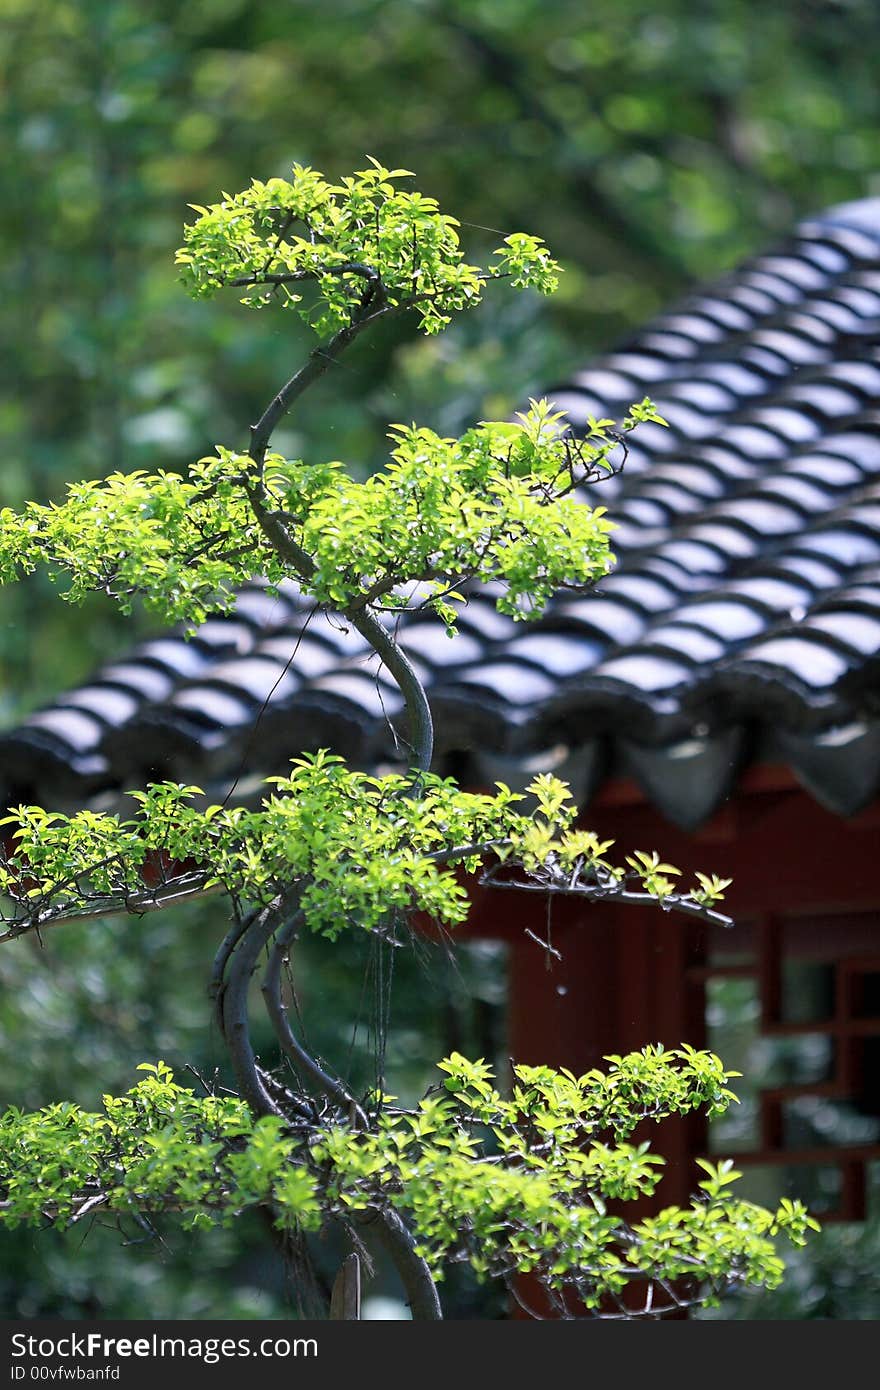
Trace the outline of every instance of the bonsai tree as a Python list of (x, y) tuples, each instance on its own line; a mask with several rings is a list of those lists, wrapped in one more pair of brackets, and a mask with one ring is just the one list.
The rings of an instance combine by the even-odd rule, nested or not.
[[(735, 1099), (720, 1059), (689, 1047), (652, 1046), (583, 1075), (515, 1063), (504, 1087), (486, 1062), (454, 1054), (438, 1061), (438, 1082), (414, 1108), (397, 1105), (380, 1083), (356, 1095), (330, 1063), (310, 1054), (290, 1019), (285, 983), (293, 944), (304, 934), (370, 933), (394, 947), (423, 915), (452, 929), (467, 917), (469, 881), (540, 893), (645, 902), (718, 921), (726, 881), (702, 873), (687, 891), (675, 887), (678, 870), (646, 851), (614, 864), (609, 843), (581, 826), (565, 782), (541, 774), (522, 796), (499, 783), (492, 793), (467, 791), (432, 771), (432, 719), (425, 690), (394, 633), (413, 608), (431, 608), (452, 637), (470, 585), (491, 584), (501, 611), (528, 622), (560, 588), (586, 590), (613, 565), (605, 509), (584, 505), (582, 489), (620, 465), (629, 431), (658, 416), (649, 399), (635, 404), (623, 421), (595, 420), (578, 436), (549, 401), (535, 401), (513, 421), (480, 423), (455, 440), (414, 424), (393, 426), (387, 466), (361, 482), (340, 462), (288, 460), (272, 449), (273, 432), (302, 396), (360, 335), (393, 316), (412, 315), (429, 335), (477, 303), (490, 280), (551, 293), (559, 270), (539, 238), (510, 234), (483, 269), (464, 260), (455, 220), (405, 183), (408, 173), (371, 165), (334, 185), (304, 166), (196, 211), (177, 256), (185, 286), (199, 298), (232, 288), (247, 305), (293, 311), (309, 322), (318, 343), (265, 408), (243, 448), (220, 446), (183, 475), (134, 473), (71, 486), (63, 502), (0, 513), (0, 573), (5, 582), (44, 564), (72, 603), (95, 589), (195, 631), (208, 614), (230, 611), (242, 582), (290, 586), (358, 631), (399, 687), (404, 704), (399, 766), (380, 775), (350, 768), (330, 750), (293, 758), (288, 773), (269, 778), (260, 804), (207, 804), (201, 789), (167, 781), (134, 790), (131, 816), (10, 807), (0, 871), (5, 944), (83, 916), (164, 912), (196, 896), (218, 895), (226, 928), (205, 981), (237, 1086), (196, 1097), (162, 1061), (144, 1063), (142, 1080), (92, 1114), (65, 1102), (0, 1117), (0, 1221), (70, 1224), (93, 1212), (176, 1213), (187, 1227), (234, 1220), (247, 1207), (260, 1207), (292, 1250), (327, 1223), (339, 1223), (352, 1245), (332, 1295), (331, 1317), (357, 1317), (357, 1275), (375, 1241), (390, 1254), (415, 1319), (441, 1318), (438, 1286), (449, 1265), (462, 1260), (522, 1298), (521, 1276), (530, 1276), (559, 1316), (657, 1316), (745, 1284), (776, 1285), (783, 1269), (772, 1238), (781, 1231), (797, 1244), (814, 1223), (800, 1203), (784, 1200), (775, 1213), (734, 1197), (732, 1164), (705, 1162), (692, 1205), (628, 1221), (626, 1204), (654, 1193), (663, 1163), (634, 1132), (641, 1123), (702, 1108), (715, 1116)], [(254, 1053), (251, 981), (259, 971), (262, 1002), (277, 1041), (277, 1063), (264, 1065)]]

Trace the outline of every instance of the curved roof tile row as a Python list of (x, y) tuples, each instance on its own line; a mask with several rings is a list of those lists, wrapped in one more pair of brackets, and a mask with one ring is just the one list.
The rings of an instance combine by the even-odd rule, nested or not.
[[(640, 426), (623, 469), (592, 492), (615, 520), (615, 569), (590, 596), (558, 595), (535, 624), (498, 615), (490, 590), (471, 592), (454, 642), (428, 614), (413, 612), (400, 621), (399, 637), (428, 688), (438, 730), (438, 766), (453, 766), (472, 781), (528, 779), (539, 766), (555, 766), (588, 799), (611, 771), (631, 773), (667, 818), (687, 827), (699, 825), (730, 792), (742, 767), (758, 757), (786, 761), (813, 795), (840, 815), (854, 814), (880, 790), (880, 199), (837, 208), (801, 224), (786, 244), (693, 293), (610, 353), (546, 393), (567, 409), (577, 428), (592, 415), (622, 416), (633, 401), (650, 394), (670, 427)], [(279, 771), (296, 752), (328, 745), (365, 767), (402, 757), (392, 724), (401, 712), (400, 693), (357, 634), (332, 615), (311, 612), (292, 583), (274, 595), (255, 583), (242, 588), (232, 615), (210, 619), (189, 642), (177, 630), (144, 642), (0, 737), (0, 765), (5, 803), (25, 797), (65, 804), (112, 798), (149, 777), (178, 776), (226, 785), (240, 775)]]

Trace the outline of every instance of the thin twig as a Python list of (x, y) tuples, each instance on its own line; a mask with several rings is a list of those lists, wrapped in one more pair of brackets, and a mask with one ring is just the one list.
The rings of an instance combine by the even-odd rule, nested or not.
[(94, 906), (76, 909), (62, 905), (57, 908), (44, 908), (11, 924), (0, 936), (0, 943), (15, 939), (29, 932), (38, 932), (44, 928), (84, 920), (95, 920), (116, 915), (142, 916), (168, 907), (214, 895), (226, 891), (223, 884), (205, 885), (210, 875), (206, 873), (184, 875), (148, 892), (115, 897), (96, 897)]

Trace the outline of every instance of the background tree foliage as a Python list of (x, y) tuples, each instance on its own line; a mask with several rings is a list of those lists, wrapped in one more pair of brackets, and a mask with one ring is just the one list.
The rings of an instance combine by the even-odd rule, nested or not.
[[(540, 4), (537, 0), (340, 0), (339, 4), (128, 0), (0, 0), (3, 153), (0, 177), (4, 253), (0, 505), (49, 500), (70, 480), (141, 468), (175, 467), (240, 434), (286, 363), (304, 355), (293, 322), (266, 326), (236, 303), (201, 305), (181, 295), (170, 252), (189, 203), (302, 163), (335, 169), (361, 166), (365, 155), (419, 170), (421, 184), (491, 244), (520, 225), (548, 240), (566, 267), (562, 292), (546, 305), (522, 296), (498, 302), (433, 342), (396, 325), (345, 360), (345, 388), (320, 386), (279, 445), (295, 456), (299, 439), (330, 435), (328, 453), (361, 460), (365, 476), (379, 460), (387, 418), (416, 419), (448, 434), (482, 418), (502, 419), (699, 278), (718, 273), (816, 207), (877, 191), (880, 131), (874, 61), (880, 25), (872, 0), (771, 0), (767, 4), (632, 0)], [(201, 1057), (209, 1070), (218, 1052), (196, 984), (207, 935), (194, 908), (191, 933), (157, 921), (126, 951), (127, 927), (114, 922), (66, 930), (45, 950), (3, 959), (0, 1047), (7, 1064), (0, 1099), (37, 1106), (65, 1095), (92, 1102), (95, 1076), (119, 1091), (142, 1056)], [(98, 1229), (86, 1242), (4, 1235), (4, 1315), (284, 1316), (281, 1279), (254, 1227), (252, 1244), (224, 1232), (142, 1249), (139, 1259), (119, 1261), (119, 1234)], [(96, 599), (74, 614), (49, 600), (39, 577), (0, 595), (0, 640), (5, 671), (0, 710), (6, 724), (131, 641), (131, 628)], [(491, 948), (473, 948), (453, 962), (419, 946), (396, 969), (413, 980), (415, 1000), (396, 1037), (411, 1064), (402, 1086), (419, 1087), (427, 1059), (453, 1046), (490, 1056), (501, 1048)], [(342, 991), (351, 969), (381, 991), (368, 951), (346, 944), (321, 961), (323, 988)]]

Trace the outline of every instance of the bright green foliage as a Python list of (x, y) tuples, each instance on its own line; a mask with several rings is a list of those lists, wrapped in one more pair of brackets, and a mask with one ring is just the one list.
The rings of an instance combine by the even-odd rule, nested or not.
[[(140, 804), (137, 816), (127, 818), (84, 810), (69, 817), (37, 807), (17, 807), (0, 825), (14, 826), (14, 854), (0, 857), (0, 890), (13, 901), (7, 920), (13, 933), (115, 902), (122, 909), (142, 912), (152, 899), (144, 889), (143, 868), (151, 852), (160, 852), (198, 875), (200, 887), (220, 886), (235, 897), (266, 904), (292, 883), (302, 884), (300, 906), (309, 929), (334, 939), (350, 924), (373, 932), (405, 912), (418, 911), (450, 928), (465, 922), (469, 896), (455, 868), (459, 865), (474, 873), (487, 858), (551, 875), (561, 871), (572, 884), (592, 878), (608, 890), (634, 876), (602, 857), (613, 841), (599, 842), (591, 832), (571, 829), (576, 810), (566, 783), (544, 774), (528, 787), (532, 811), (519, 809), (526, 798), (499, 783), (494, 793), (471, 793), (434, 774), (374, 776), (347, 768), (342, 758), (324, 751), (294, 760), (290, 775), (269, 779), (275, 788), (255, 811), (240, 806), (196, 805), (201, 788), (165, 782), (131, 794)], [(646, 899), (667, 897), (649, 877), (644, 884)]]
[[(161, 1063), (140, 1066), (149, 1075), (122, 1097), (104, 1096), (104, 1114), (92, 1114), (64, 1101), (30, 1116), (11, 1108), (0, 1118), (0, 1217), (9, 1226), (40, 1220), (47, 1211), (63, 1225), (99, 1205), (118, 1212), (175, 1210), (181, 1213), (185, 1224), (196, 1225), (208, 1218), (229, 1221), (239, 1207), (265, 1200), (284, 1177), (295, 1146), (275, 1116), (254, 1120), (245, 1104), (233, 1096), (198, 1097), (174, 1083), (170, 1067)], [(288, 1213), (295, 1221), (314, 1221), (317, 1210), (309, 1181), (285, 1183)]]
[(722, 878), (716, 875), (705, 875), (696, 870), (695, 876), (698, 880), (699, 888), (692, 891), (692, 895), (696, 901), (709, 906), (723, 898), (725, 889), (732, 883), (731, 879)]
[(553, 415), (553, 428), (547, 428), (547, 402), (535, 402), (516, 424), (485, 422), (454, 441), (415, 425), (392, 427), (393, 448), (389, 465), (362, 484), (352, 480), (339, 463), (311, 469), (273, 457), (267, 460), (267, 488), (298, 544), (310, 554), (316, 567), (307, 584), (316, 598), (342, 608), (367, 596), (387, 606), (402, 607), (408, 602), (404, 586), (424, 579), (440, 594), (468, 578), (500, 582), (499, 609), (517, 617), (538, 616), (556, 588), (590, 585), (607, 572), (613, 562), (606, 537), (613, 527), (600, 507), (592, 509), (565, 495), (606, 460), (618, 442), (597, 428), (589, 439), (575, 441), (559, 424), (561, 413)]
[(627, 1138), (639, 1123), (705, 1108), (720, 1114), (736, 1098), (726, 1085), (731, 1075), (711, 1053), (656, 1047), (609, 1060), (609, 1069), (579, 1076), (545, 1067), (516, 1066), (509, 1099), (495, 1089), (491, 1068), (455, 1053), (440, 1063), (446, 1082), (409, 1111), (383, 1107), (368, 1132), (345, 1123), (286, 1125), (274, 1115), (254, 1120), (246, 1105), (232, 1097), (199, 1097), (176, 1084), (168, 1066), (143, 1064), (146, 1078), (121, 1098), (105, 1096), (102, 1115), (60, 1103), (31, 1115), (10, 1109), (0, 1119), (0, 1220), (10, 1226), (42, 1220), (47, 1212), (62, 1226), (100, 1209), (112, 1212), (177, 1210), (186, 1226), (230, 1222), (247, 1205), (269, 1204), (279, 1227), (315, 1230), (329, 1214), (347, 1222), (359, 1213), (394, 1208), (408, 1219), (435, 1279), (451, 1261), (467, 1260), (482, 1278), (532, 1273), (550, 1290), (572, 1289), (587, 1309), (596, 1309), (604, 1295), (621, 1293), (633, 1278), (688, 1280), (688, 1293), (705, 1301), (738, 1284), (778, 1285), (784, 1268), (769, 1237), (781, 1232), (797, 1245), (815, 1225), (800, 1203), (786, 1200), (775, 1213), (733, 1197), (727, 1190), (739, 1175), (727, 1164), (701, 1163), (708, 1176), (690, 1209), (671, 1209), (632, 1225), (608, 1211), (607, 1202), (651, 1195), (661, 1179), (662, 1159)]
[[(670, 896), (674, 888), (673, 880), (668, 875), (678, 875), (680, 871), (674, 866), (661, 862), (660, 857), (656, 852), (649, 854), (643, 851), (636, 851), (633, 856), (628, 856), (626, 861), (642, 881), (646, 889), (661, 900)], [(702, 884), (704, 893), (708, 891)]]
[[(303, 582), (317, 601), (345, 609), (372, 601), (393, 607), (406, 606), (404, 586), (427, 582), (439, 613), (451, 627), (454, 611), (446, 596), (464, 580), (500, 581), (499, 608), (520, 618), (539, 614), (555, 589), (591, 585), (613, 564), (603, 507), (593, 510), (565, 496), (577, 485), (598, 475), (617, 445), (608, 421), (597, 422), (586, 439), (576, 441), (544, 400), (514, 423), (484, 423), (455, 441), (414, 426), (393, 426), (391, 463), (365, 483), (357, 483), (342, 463), (308, 464), (274, 455), (256, 458), (224, 448), (193, 466), (187, 479), (172, 472), (119, 474), (70, 487), (65, 503), (0, 512), (0, 580), (8, 582), (44, 563), (53, 578), (68, 577), (67, 599), (77, 602), (93, 589), (114, 594), (128, 612), (134, 593), (165, 620), (200, 624), (210, 612), (229, 609), (237, 585), (258, 575), (274, 583), (287, 575)], [(555, 286), (553, 263), (536, 237), (511, 234), (490, 273), (463, 263), (454, 221), (439, 212), (435, 200), (394, 187), (403, 173), (376, 166), (332, 186), (313, 170), (295, 167), (292, 182), (272, 179), (205, 211), (187, 231), (187, 248), (177, 253), (190, 291), (201, 296), (227, 284), (259, 281), (248, 299), (299, 305), (303, 296), (290, 285), (312, 282), (319, 302), (304, 310), (319, 334), (360, 331), (369, 320), (395, 311), (415, 310), (425, 333), (438, 331), (453, 312), (476, 304), (488, 275), (549, 293)], [(300, 551), (300, 561), (283, 563), (250, 504), (249, 491), (259, 487), (262, 502)], [(645, 400), (623, 426), (659, 417)]]
[(129, 612), (134, 593), (165, 620), (200, 624), (211, 611), (225, 611), (233, 604), (235, 586), (259, 575), (274, 583), (293, 573), (318, 600), (344, 608), (370, 598), (396, 608), (407, 604), (401, 586), (428, 580), (440, 594), (469, 578), (500, 581), (499, 608), (518, 617), (538, 616), (556, 588), (587, 586), (607, 573), (613, 561), (606, 538), (612, 527), (601, 507), (592, 509), (563, 495), (614, 448), (616, 441), (598, 430), (592, 440), (574, 443), (558, 434), (535, 435), (533, 411), (519, 425), (483, 424), (458, 440), (442, 439), (430, 430), (396, 425), (390, 465), (363, 483), (354, 481), (340, 462), (310, 466), (272, 454), (265, 460), (265, 487), (290, 536), (310, 555), (315, 569), (308, 574), (285, 567), (260, 530), (243, 488), (254, 468), (248, 456), (223, 449), (193, 465), (188, 480), (172, 472), (151, 476), (139, 472), (71, 486), (62, 505), (31, 504), (19, 515), (6, 508), (0, 515), (0, 577), (7, 582), (45, 563), (53, 579), (70, 579), (64, 597), (76, 603), (92, 590), (110, 592)]
[(172, 472), (152, 476), (139, 472), (70, 486), (65, 502), (46, 506), (30, 503), (21, 515), (5, 508), (0, 515), (0, 579), (7, 583), (44, 564), (53, 580), (69, 579), (64, 598), (78, 603), (91, 591), (107, 592), (118, 599), (124, 611), (131, 611), (133, 594), (143, 595), (147, 607), (169, 622), (182, 619), (197, 625), (212, 611), (223, 611), (232, 604), (234, 585), (261, 573), (279, 580), (285, 572), (264, 542), (239, 484), (214, 460), (214, 466), (195, 464), (188, 480)]
[[(556, 288), (558, 267), (538, 237), (520, 233), (506, 237), (489, 272), (464, 262), (455, 219), (439, 212), (436, 200), (395, 186), (410, 171), (386, 170), (374, 159), (371, 166), (331, 186), (317, 171), (294, 164), (291, 180), (253, 181), (249, 189), (208, 208), (194, 207), (201, 216), (185, 230), (185, 246), (177, 252), (183, 282), (194, 296), (204, 297), (227, 285), (246, 288), (243, 302), (258, 308), (274, 302), (297, 309), (320, 337), (331, 336), (362, 316), (388, 307), (416, 307), (423, 331), (434, 335), (450, 322), (452, 313), (478, 303), (488, 276), (509, 278), (515, 288), (533, 288), (548, 294)], [(300, 287), (307, 282), (315, 286), (317, 302), (304, 302)]]

